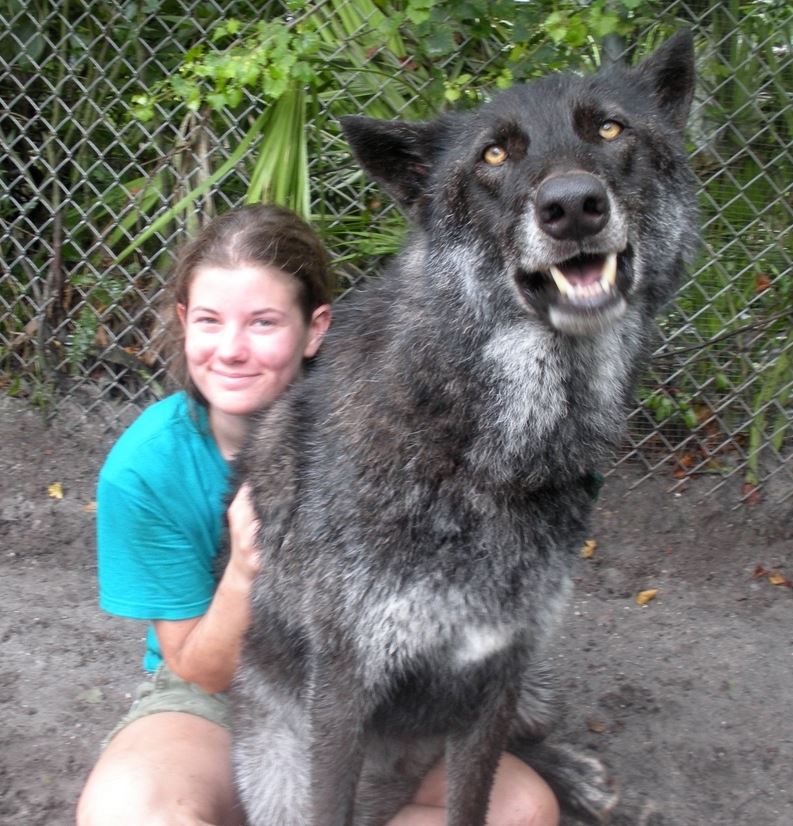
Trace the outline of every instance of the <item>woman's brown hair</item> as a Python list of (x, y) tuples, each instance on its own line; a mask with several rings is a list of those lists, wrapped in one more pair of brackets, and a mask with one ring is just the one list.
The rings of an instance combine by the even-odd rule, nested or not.
[(165, 298), (164, 322), (167, 348), (173, 375), (190, 396), (201, 403), (205, 401), (191, 380), (186, 365), (184, 350), (184, 332), (175, 308), (180, 304), (188, 306), (190, 289), (196, 272), (199, 268), (211, 266), (231, 269), (245, 264), (278, 269), (294, 278), (298, 289), (297, 298), (306, 322), (310, 320), (315, 309), (332, 301), (333, 281), (327, 253), (319, 237), (312, 227), (291, 210), (272, 204), (250, 204), (227, 212), (211, 220), (198, 234), (181, 248), (176, 259)]

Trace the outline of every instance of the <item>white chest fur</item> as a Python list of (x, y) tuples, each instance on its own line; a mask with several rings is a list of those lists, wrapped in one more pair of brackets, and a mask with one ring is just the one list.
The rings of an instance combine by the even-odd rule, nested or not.
[(516, 637), (517, 626), (497, 621), (489, 622), (482, 620), (480, 611), (474, 611), (466, 599), (465, 593), (459, 590), (444, 591), (441, 597), (428, 583), (416, 583), (399, 594), (384, 599), (368, 613), (366, 625), (368, 632), (359, 642), (361, 649), (360, 661), (366, 669), (365, 678), (377, 681), (385, 673), (397, 673), (411, 668), (411, 663), (421, 659), (438, 657), (445, 658), (447, 667), (457, 670), (482, 661), (508, 647)]
[(506, 627), (483, 624), (469, 624), (458, 629), (453, 655), (455, 664), (459, 667), (463, 667), (483, 661), (508, 647), (514, 638), (514, 630)]

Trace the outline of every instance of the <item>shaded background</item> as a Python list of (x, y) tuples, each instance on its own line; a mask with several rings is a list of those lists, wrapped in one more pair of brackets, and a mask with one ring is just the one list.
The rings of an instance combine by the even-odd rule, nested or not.
[(688, 133), (699, 186), (704, 244), (691, 278), (659, 328), (658, 350), (640, 390), (624, 449), (614, 460), (639, 462), (638, 485), (654, 471), (673, 472), (677, 484), (702, 475), (711, 490), (732, 479), (737, 497), (754, 501), (780, 479), (792, 479), (793, 291), (790, 238), (793, 167), (793, 10), (785, 2), (595, 0), (518, 2), (510, 0), (329, 0), (288, 2), (133, 0), (123, 3), (2, 0), (0, 13), (0, 386), (8, 395), (27, 398), (53, 418), (69, 402), (117, 431), (141, 406), (166, 393), (165, 364), (159, 353), (157, 302), (175, 247), (206, 218), (244, 200), (274, 199), (291, 205), (316, 222), (335, 258), (342, 288), (378, 267), (382, 257), (398, 248), (404, 227), (396, 208), (355, 168), (337, 127), (337, 117), (350, 112), (388, 118), (424, 119), (449, 106), (473, 106), (493, 90), (558, 68), (589, 69), (613, 59), (635, 60), (683, 25), (694, 29), (700, 82)]

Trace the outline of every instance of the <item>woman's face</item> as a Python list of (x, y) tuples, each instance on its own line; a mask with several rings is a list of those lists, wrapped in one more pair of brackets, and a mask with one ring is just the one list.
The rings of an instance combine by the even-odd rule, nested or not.
[(215, 413), (246, 416), (270, 405), (286, 388), (299, 372), (303, 359), (314, 355), (329, 324), (330, 312), (328, 305), (316, 309), (308, 325), (297, 299), (298, 286), (293, 277), (277, 269), (252, 264), (231, 268), (207, 266), (196, 270), (190, 287), (187, 306), (179, 305), (177, 311), (184, 328), (186, 361), (190, 376)]

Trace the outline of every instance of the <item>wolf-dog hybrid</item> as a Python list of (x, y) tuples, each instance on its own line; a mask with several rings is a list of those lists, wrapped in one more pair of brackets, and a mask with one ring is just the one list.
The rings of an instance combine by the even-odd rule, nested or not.
[(262, 565), (253, 592), (252, 620), (234, 690), (234, 768), (249, 822), (256, 826), (380, 826), (410, 799), (425, 772), (444, 755), (448, 772), (448, 824), (482, 826), (498, 756), (509, 749), (547, 778), (563, 805), (594, 822), (605, 817), (616, 799), (599, 762), (543, 740), (554, 716), (551, 680), (542, 661), (568, 592), (572, 562), (587, 532), (595, 471), (619, 441), (634, 380), (652, 339), (653, 315), (671, 296), (697, 242), (695, 204), (682, 136), (695, 84), (692, 37), (679, 32), (636, 68), (615, 65), (589, 77), (560, 73), (505, 91), (475, 110), (416, 124), (345, 117), (342, 128), (362, 168), (395, 197), (412, 219), (413, 233), (387, 273), (340, 302), (331, 331), (314, 366), (257, 421), (240, 459), (240, 475), (249, 482), (261, 529)]

